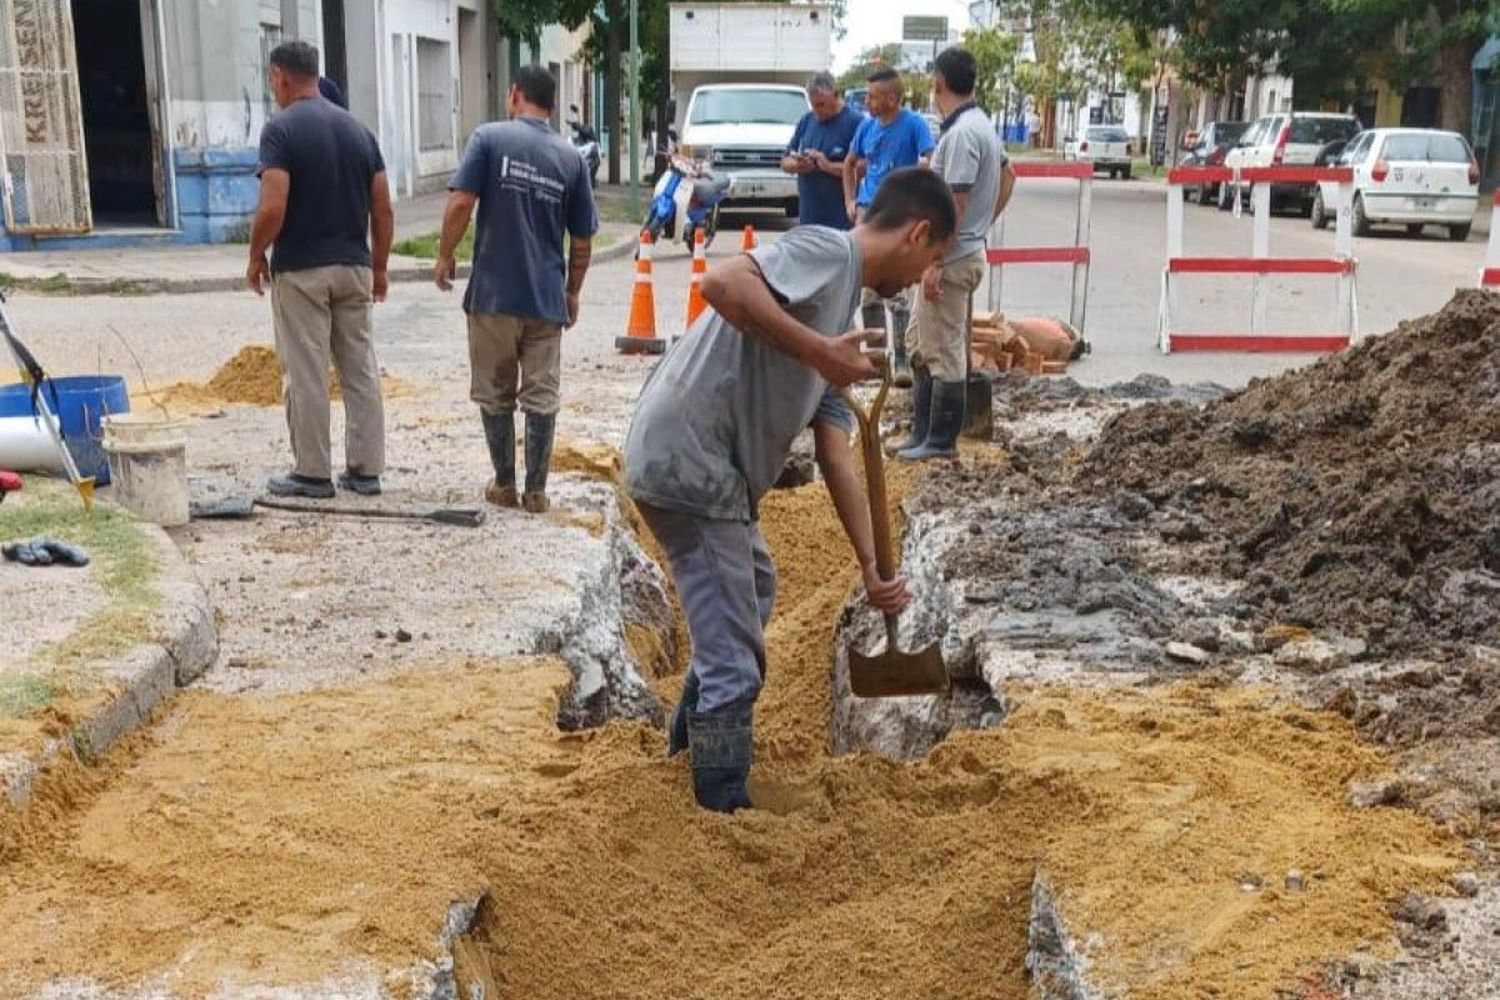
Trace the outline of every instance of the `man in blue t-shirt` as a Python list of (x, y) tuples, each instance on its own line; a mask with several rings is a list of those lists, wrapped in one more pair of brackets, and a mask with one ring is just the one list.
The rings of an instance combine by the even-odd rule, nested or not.
[(813, 108), (799, 120), (782, 162), (782, 170), (799, 176), (800, 223), (804, 225), (821, 225), (840, 230), (851, 229), (852, 221), (846, 213), (842, 187), (844, 162), (863, 116), (846, 106), (839, 96), (833, 76), (825, 72), (814, 75), (808, 85), (809, 102)]
[[(545, 490), (559, 404), (561, 330), (577, 322), (581, 287), (590, 261), (592, 237), (599, 226), (588, 171), (576, 148), (549, 127), (556, 94), (556, 80), (540, 65), (517, 69), (509, 94), (509, 121), (484, 125), (475, 131), (450, 186), (435, 274), (438, 288), (450, 291), (455, 271), (454, 253), (478, 204), (473, 268), (462, 306), (468, 315), (472, 400), (479, 404), (495, 477), (485, 492), (488, 501), (502, 507), (522, 506), (530, 513), (545, 513), (549, 505)], [(518, 505), (515, 477), (515, 410), (518, 402), (525, 414), (525, 488)], [(565, 232), (570, 239), (566, 265), (562, 250)]]
[[(887, 67), (868, 76), (867, 107), (869, 115), (859, 126), (844, 167), (843, 186), (847, 217), (855, 222), (874, 197), (885, 177), (893, 170), (927, 163), (935, 145), (930, 127), (922, 117), (903, 107), (904, 89), (899, 73)], [(905, 333), (910, 321), (912, 299), (910, 289), (895, 299), (883, 300), (868, 288), (861, 295), (861, 321), (867, 329), (887, 329), (895, 384), (904, 388), (912, 384), (905, 348)]]

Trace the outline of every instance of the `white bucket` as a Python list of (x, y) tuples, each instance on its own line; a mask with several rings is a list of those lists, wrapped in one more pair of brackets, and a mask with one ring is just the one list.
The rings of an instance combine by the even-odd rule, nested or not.
[(20, 472), (48, 472), (62, 474), (65, 470), (60, 454), (41, 418), (22, 417), (0, 417), (0, 468)]
[(103, 447), (108, 457), (114, 501), (140, 518), (166, 527), (183, 525), (189, 521), (186, 451), (186, 440), (181, 421), (151, 418), (150, 414), (107, 416), (103, 421)]

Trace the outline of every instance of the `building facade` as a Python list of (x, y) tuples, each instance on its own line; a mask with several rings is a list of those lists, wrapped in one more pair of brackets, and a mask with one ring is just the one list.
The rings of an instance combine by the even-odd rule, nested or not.
[[(397, 198), (444, 187), (473, 128), (503, 114), (508, 77), (524, 53), (500, 34), (484, 0), (0, 0), (0, 188), (4, 211), (0, 250), (161, 242), (227, 242), (245, 239), (259, 192), (255, 172), (260, 129), (275, 110), (266, 82), (266, 58), (277, 43), (294, 39), (307, 40), (322, 52), (325, 74), (341, 86), (355, 115), (378, 137)], [(562, 83), (562, 97), (587, 108), (580, 35), (550, 27), (528, 60), (550, 64)]]

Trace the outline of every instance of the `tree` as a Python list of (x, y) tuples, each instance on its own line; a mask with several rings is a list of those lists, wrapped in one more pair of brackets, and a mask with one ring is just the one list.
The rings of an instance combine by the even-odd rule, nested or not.
[(1380, 32), (1380, 44), (1365, 53), (1383, 80), (1399, 88), (1432, 79), (1441, 90), (1440, 127), (1467, 133), (1470, 122), (1472, 95), (1471, 65), (1474, 57), (1496, 24), (1498, 6), (1493, 0), (1327, 0), (1337, 17), (1369, 26), (1371, 31)]
[(853, 87), (863, 86), (871, 73), (884, 68), (899, 68), (902, 60), (902, 46), (898, 43), (890, 43), (884, 45), (872, 47), (861, 52), (854, 62), (839, 76), (836, 82), (841, 91)]
[(1002, 86), (1008, 86), (1014, 78), (1016, 63), (1020, 50), (1020, 38), (1013, 32), (996, 27), (966, 31), (963, 37), (963, 44), (975, 57), (977, 69), (975, 98), (985, 111), (992, 114), (1006, 110), (1000, 107), (999, 91)]
[[(602, 70), (605, 78), (604, 106), (609, 119), (606, 125), (610, 136), (607, 177), (608, 184), (621, 183), (621, 151), (629, 146), (623, 120), (623, 56), (628, 40), (628, 0), (491, 0), (490, 9), (504, 35), (536, 44), (544, 27), (557, 23), (572, 31), (588, 21), (593, 27), (583, 53), (592, 69)], [(670, 97), (669, 68), (670, 23), (667, 0), (638, 0), (638, 32), (641, 60), (639, 79), (640, 89), (634, 98), (640, 108), (656, 107), (659, 135), (666, 130)], [(847, 0), (823, 0), (832, 8), (834, 36), (843, 37)], [(728, 0), (728, 2), (753, 2), (757, 0)]]

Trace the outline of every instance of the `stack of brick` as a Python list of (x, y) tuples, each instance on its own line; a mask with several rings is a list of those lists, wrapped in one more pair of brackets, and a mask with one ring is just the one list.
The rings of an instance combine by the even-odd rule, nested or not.
[(1061, 352), (1061, 359), (1056, 359), (1057, 352), (1052, 342), (1058, 335), (1066, 339), (1067, 335), (1055, 320), (1025, 318), (1008, 321), (1000, 312), (975, 313), (971, 329), (971, 369), (976, 372), (993, 372), (1018, 371), (1036, 375), (1065, 373), (1067, 352)]

